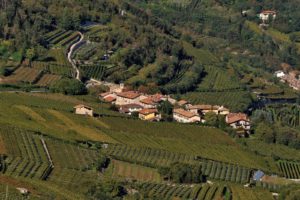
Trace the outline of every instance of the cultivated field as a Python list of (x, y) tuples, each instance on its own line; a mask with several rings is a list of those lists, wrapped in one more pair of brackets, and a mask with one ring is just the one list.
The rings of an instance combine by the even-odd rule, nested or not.
[(208, 184), (198, 185), (186, 185), (166, 184), (142, 183), (144, 184), (137, 185), (139, 190), (145, 198), (156, 199), (177, 199), (175, 198), (182, 199), (199, 199), (207, 200), (220, 199), (223, 197), (225, 190), (226, 192), (226, 187), (223, 185), (214, 184), (212, 185)]
[(285, 177), (291, 179), (300, 179), (300, 163), (298, 162), (293, 162), (285, 161), (281, 160), (283, 161), (278, 161), (278, 166), (280, 170), (284, 176)]
[(112, 176), (115, 178), (124, 178), (128, 179), (141, 181), (160, 182), (162, 181), (160, 176), (156, 169), (142, 166), (142, 165), (133, 164), (126, 162), (116, 160), (112, 160), (111, 162), (112, 172)]
[(18, 69), (13, 72), (13, 74), (4, 79), (3, 82), (10, 83), (21, 83), (19, 82), (29, 83), (31, 84), (38, 80), (40, 75), (42, 71), (40, 70), (35, 69), (27, 67), (19, 67)]

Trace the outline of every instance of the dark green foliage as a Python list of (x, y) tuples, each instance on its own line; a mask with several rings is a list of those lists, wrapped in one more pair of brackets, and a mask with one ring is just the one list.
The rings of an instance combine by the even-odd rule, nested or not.
[(126, 191), (124, 187), (119, 183), (112, 181), (110, 182), (102, 182), (99, 184), (93, 186), (88, 190), (87, 195), (89, 199), (109, 200), (118, 199), (122, 199), (122, 196), (126, 195)]
[(161, 175), (175, 182), (176, 183), (200, 183), (204, 181), (205, 179), (201, 171), (201, 165), (192, 165), (181, 163), (174, 163), (168, 168), (162, 168), (158, 171), (162, 174)]
[(162, 102), (158, 105), (158, 109), (159, 111), (162, 115), (162, 119), (166, 120), (167, 121), (172, 121), (173, 108), (174, 106), (168, 101), (164, 101)]
[(53, 92), (62, 93), (68, 95), (79, 95), (86, 94), (87, 92), (87, 91), (84, 84), (81, 82), (75, 79), (71, 79), (65, 78), (56, 82), (55, 84), (51, 85), (50, 90)]
[(267, 143), (274, 143), (275, 141), (275, 135), (274, 131), (269, 125), (264, 123), (260, 123), (256, 128), (255, 132), (258, 136), (261, 139)]
[(110, 163), (110, 159), (107, 157), (103, 155), (100, 155), (97, 161), (96, 162), (96, 168), (99, 172), (100, 171), (104, 168), (107, 168)]

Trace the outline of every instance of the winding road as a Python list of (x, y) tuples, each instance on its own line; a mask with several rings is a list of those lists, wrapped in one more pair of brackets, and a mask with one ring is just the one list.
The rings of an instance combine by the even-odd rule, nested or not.
[(75, 76), (76, 79), (81, 81), (80, 76), (80, 72), (75, 62), (72, 58), (73, 52), (82, 44), (84, 37), (84, 35), (80, 32), (78, 32), (80, 36), (80, 40), (72, 45), (70, 48), (68, 53), (67, 54), (68, 61), (70, 62), (75, 71), (76, 71)]

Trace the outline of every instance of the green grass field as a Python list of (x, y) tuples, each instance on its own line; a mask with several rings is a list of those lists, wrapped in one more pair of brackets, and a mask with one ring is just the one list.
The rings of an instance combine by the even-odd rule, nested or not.
[[(116, 160), (112, 160), (112, 166), (111, 164), (112, 172), (112, 176), (115, 178), (124, 178), (134, 180), (142, 181), (161, 182), (162, 180), (159, 173), (158, 173), (156, 169), (142, 166), (121, 161)], [(110, 169), (106, 170), (109, 171)]]

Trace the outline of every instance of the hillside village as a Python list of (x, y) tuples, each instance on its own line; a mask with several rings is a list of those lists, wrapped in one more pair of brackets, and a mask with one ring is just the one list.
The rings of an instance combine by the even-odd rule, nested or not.
[(300, 36), (300, 0), (288, 1), (235, 1), (167, 0), (159, 1), (111, 0), (89, 1), (61, 0), (57, 1), (41, 0), (1, 0), (0, 8), (0, 199), (8, 199), (128, 200), (298, 200), (300, 195)]
[[(205, 117), (207, 113), (211, 113), (217, 116), (224, 116), (225, 122), (239, 133), (240, 136), (244, 136), (250, 134), (251, 125), (249, 117), (243, 113), (231, 113), (229, 109), (223, 106), (217, 105), (201, 105), (203, 104), (194, 105), (183, 99), (177, 100), (168, 95), (156, 94), (151, 95), (132, 90), (128, 90), (122, 83), (118, 86), (115, 84), (108, 84), (110, 86), (110, 91), (99, 94), (99, 99), (116, 107), (119, 112), (125, 114), (132, 116), (137, 116), (140, 120), (149, 121), (162, 121), (162, 114), (159, 110), (159, 105), (163, 102), (167, 102), (171, 104), (173, 108), (172, 111), (172, 119), (177, 122), (182, 123), (200, 123), (205, 124)], [(93, 116), (92, 108), (84, 105), (78, 105), (74, 107), (76, 115), (77, 114)]]

